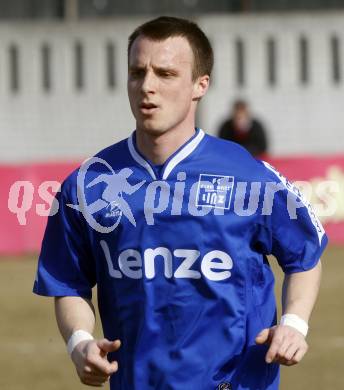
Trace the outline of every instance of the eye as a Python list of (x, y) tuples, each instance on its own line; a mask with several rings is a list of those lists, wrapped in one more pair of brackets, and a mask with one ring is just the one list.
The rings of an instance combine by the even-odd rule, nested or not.
[(157, 72), (158, 76), (164, 78), (170, 78), (176, 75), (173, 72), (164, 70), (160, 70), (158, 71)]
[(142, 78), (144, 76), (145, 72), (143, 69), (134, 69), (130, 70), (130, 76), (133, 78)]

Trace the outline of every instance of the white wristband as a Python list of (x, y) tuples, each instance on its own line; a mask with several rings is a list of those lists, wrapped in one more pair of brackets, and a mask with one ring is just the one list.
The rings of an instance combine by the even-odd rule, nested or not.
[(69, 354), (70, 355), (71, 355), (75, 347), (81, 342), (87, 340), (92, 340), (94, 339), (92, 335), (89, 333), (83, 330), (78, 330), (74, 332), (70, 337), (67, 344), (67, 350)]
[(297, 330), (306, 337), (308, 332), (308, 327), (309, 329), (307, 322), (298, 316), (294, 314), (286, 314), (281, 317), (280, 325), (286, 325), (294, 328)]

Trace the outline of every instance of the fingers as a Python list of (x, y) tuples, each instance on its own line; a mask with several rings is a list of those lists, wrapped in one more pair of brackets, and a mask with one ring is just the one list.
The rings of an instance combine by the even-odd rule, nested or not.
[(293, 357), (297, 349), (298, 348), (296, 344), (293, 344), (289, 345), (287, 340), (285, 338), (282, 344), (278, 350), (275, 356), (276, 357), (273, 357), (271, 362), (286, 365), (290, 365), (291, 361), (287, 356), (287, 353)]
[(121, 344), (120, 340), (110, 341), (106, 339), (100, 339), (102, 340), (98, 340), (97, 343), (98, 347), (104, 352), (106, 353), (118, 351), (117, 350), (120, 348)]
[(273, 362), (276, 357), (277, 353), (281, 346), (282, 348), (283, 339), (281, 335), (275, 334), (273, 337), (265, 359), (266, 363), (270, 363)]
[(114, 361), (110, 363), (107, 359), (95, 356), (91, 356), (86, 358), (86, 362), (85, 370), (88, 369), (91, 373), (95, 373), (99, 375), (106, 375), (108, 376), (114, 374), (118, 369), (118, 365), (117, 361)]
[(79, 374), (80, 380), (82, 383), (87, 385), (100, 387), (104, 385), (109, 379), (111, 375), (101, 374), (100, 374), (94, 371), (91, 367), (87, 366), (85, 366), (84, 370)]
[(117, 361), (107, 365), (101, 363), (103, 362), (95, 361), (93, 362), (88, 362), (88, 365), (85, 366), (83, 370), (79, 376), (82, 383), (93, 386), (101, 386), (108, 381), (110, 377), (113, 373), (117, 371), (118, 367)]
[(109, 380), (110, 376), (119, 370), (117, 361), (108, 362), (106, 355), (110, 352), (115, 351), (120, 347), (120, 340), (110, 341), (106, 339), (101, 340), (96, 340), (88, 341), (84, 346), (76, 346), (75, 350), (72, 355), (72, 359), (76, 367), (77, 372), (82, 383), (92, 386), (102, 387), (105, 382)]
[(105, 384), (109, 379), (109, 377), (104, 378), (102, 377), (95, 376), (90, 374), (86, 375), (85, 375), (81, 378), (80, 379), (83, 384), (96, 387), (103, 387)]
[(308, 349), (308, 345), (306, 348), (300, 348), (295, 354), (292, 358), (291, 361), (295, 364), (299, 363), (302, 359), (306, 353)]
[(277, 363), (289, 366), (296, 364), (301, 361), (301, 360), (307, 351), (308, 347), (304, 337), (301, 333), (294, 329), (290, 327), (286, 326), (278, 326), (275, 331), (272, 338), (271, 342), (270, 347), (267, 352), (265, 359), (267, 363)]
[(298, 346), (295, 344), (290, 344), (288, 348), (287, 349), (284, 354), (284, 359), (285, 357), (286, 361), (291, 361), (298, 349)]
[(306, 343), (299, 346), (295, 345), (295, 344), (290, 346), (286, 352), (284, 358), (284, 362), (280, 363), (289, 366), (294, 365), (300, 362), (306, 353), (308, 349), (308, 345)]
[(84, 370), (83, 370), (85, 374), (90, 374), (98, 376), (102, 376), (104, 377), (111, 376), (114, 372), (118, 371), (118, 366), (117, 362), (112, 362), (111, 364), (113, 367), (113, 369), (103, 369), (105, 368), (100, 369), (98, 366), (90, 364), (89, 365), (84, 367)]
[(270, 329), (268, 328), (264, 329), (256, 336), (255, 342), (258, 344), (263, 344), (267, 342), (268, 342), (270, 335)]
[(110, 341), (106, 339), (96, 341), (96, 348), (90, 348), (87, 352), (85, 360), (85, 365), (91, 368), (93, 373), (94, 372), (98, 374), (111, 375), (118, 370), (118, 365), (117, 361), (109, 362), (106, 357), (107, 353), (113, 351), (117, 350), (120, 346), (120, 340)]

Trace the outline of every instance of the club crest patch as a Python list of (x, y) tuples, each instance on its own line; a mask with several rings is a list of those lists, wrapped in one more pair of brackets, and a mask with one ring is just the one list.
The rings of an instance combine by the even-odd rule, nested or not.
[(205, 174), (200, 174), (198, 184), (196, 200), (196, 207), (201, 207), (199, 206), (225, 209), (229, 209), (234, 185), (234, 176), (228, 176)]

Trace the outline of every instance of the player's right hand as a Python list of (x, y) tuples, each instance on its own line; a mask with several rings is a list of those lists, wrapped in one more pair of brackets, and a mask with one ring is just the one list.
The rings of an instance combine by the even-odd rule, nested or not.
[(106, 339), (102, 339), (100, 340), (89, 340), (83, 341), (76, 345), (72, 353), (71, 358), (75, 365), (77, 373), (82, 383), (89, 386), (102, 387), (109, 380), (110, 376), (118, 370), (118, 365), (117, 361), (108, 362), (107, 355), (109, 352), (113, 352), (119, 349), (121, 344), (120, 340), (110, 341)]

